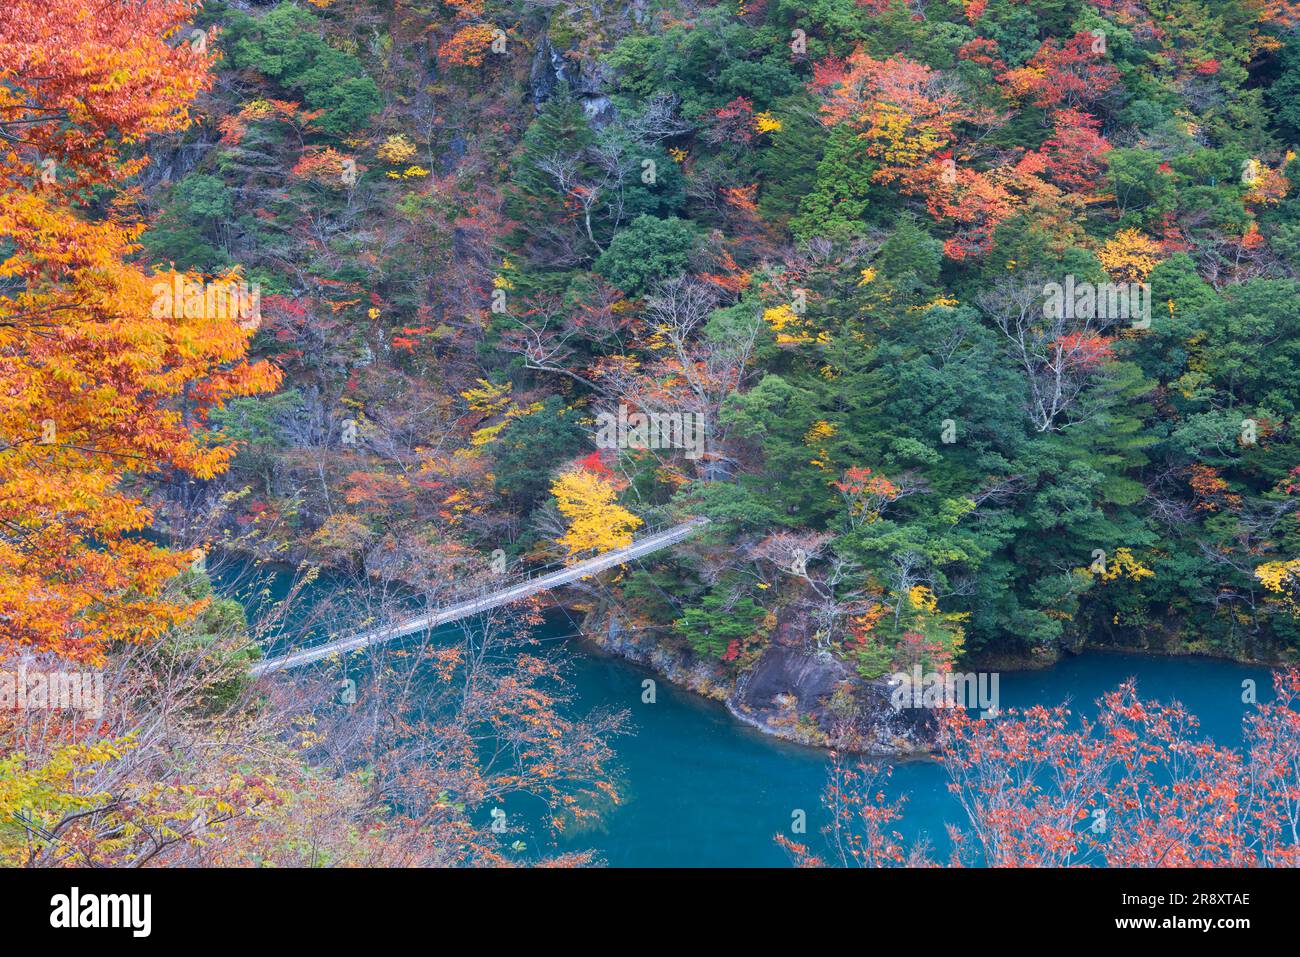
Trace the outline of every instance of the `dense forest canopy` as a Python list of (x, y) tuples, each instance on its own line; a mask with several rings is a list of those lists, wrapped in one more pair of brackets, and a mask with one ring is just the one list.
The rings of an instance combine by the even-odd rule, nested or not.
[[(327, 858), (376, 862), (500, 863), (509, 853), (468, 826), (470, 812), (512, 793), (541, 794), (556, 827), (618, 798), (608, 767), (617, 714), (566, 718), (546, 658), (425, 649), (453, 716), (373, 704), (385, 720), (347, 738), (366, 758), (312, 728), (309, 697), (265, 702), (244, 675), (250, 626), (237, 604), (212, 594), (209, 555), (234, 552), (392, 584), (433, 604), (509, 572), (580, 560), (629, 542), (643, 529), (704, 515), (706, 532), (581, 589), (579, 604), (615, 616), (733, 683), (755, 668), (792, 615), (805, 624), (802, 643), (866, 681), (903, 669), (1049, 661), (1090, 644), (1292, 663), (1300, 646), (1300, 170), (1300, 5), (1282, 0), (639, 0), (630, 4), (552, 0), (133, 0), (120, 6), (7, 0), (0, 15), (0, 525), (0, 635), (7, 650), (114, 667), (144, 698), (97, 744), (9, 727), (31, 759), (0, 767), (0, 809), (40, 804), (47, 823), (70, 820), (90, 797), (67, 782), (89, 767), (144, 808), (137, 817), (68, 824), (86, 860), (148, 860), (190, 845), (180, 821), (255, 818), (245, 846), (210, 852), (221, 862), (291, 858), (283, 834), (384, 809), (385, 819), (330, 839)], [(54, 850), (0, 822), (0, 858), (55, 860)], [(147, 721), (150, 693), (183, 700), (191, 723), (162, 732)], [(512, 769), (478, 760), (487, 740), (511, 742)], [(180, 747), (217, 749), (196, 766), (172, 757)], [(410, 752), (414, 721), (438, 742)], [(455, 702), (452, 686), (470, 676), (475, 700)], [(302, 733), (289, 744), (265, 707)], [(218, 747), (210, 728), (240, 729)]]
[[(559, 556), (566, 522), (551, 484), (562, 472), (570, 492), (650, 518), (700, 513), (715, 520), (709, 541), (619, 582), (631, 612), (741, 669), (763, 647), (762, 615), (790, 601), (815, 604), (821, 643), (875, 674), (918, 653), (949, 658), (971, 651), (1050, 656), (1082, 642), (1160, 643), (1239, 656), (1277, 657), (1294, 649), (1295, 453), (1291, 431), (1300, 224), (1291, 178), (1300, 51), (1286, 6), (1246, 2), (824, 2), (702, 6), (337, 2), (262, 7), (208, 4), (199, 22), (219, 26), (223, 52), (205, 126), (174, 146), (143, 247), (148, 261), (210, 274), (236, 266), (262, 286), (263, 323), (252, 348), (284, 369), (288, 391), (231, 402), (213, 421), (244, 444), (224, 485), (253, 489), (240, 506), (325, 562), (382, 562), (418, 543), (448, 562), (504, 550), (515, 560)], [(705, 450), (595, 448), (596, 417), (624, 405), (634, 413), (700, 415)], [(1053, 285), (1081, 308), (1047, 309)], [(787, 574), (795, 553), (811, 556), (802, 575)]]

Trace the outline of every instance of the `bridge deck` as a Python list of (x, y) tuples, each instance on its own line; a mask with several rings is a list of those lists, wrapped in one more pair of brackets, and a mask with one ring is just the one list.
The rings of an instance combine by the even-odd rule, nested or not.
[(708, 518), (699, 517), (645, 537), (623, 548), (610, 551), (572, 566), (510, 586), (499, 591), (446, 606), (430, 613), (394, 625), (312, 647), (257, 663), (250, 669), (254, 676), (301, 666), (336, 655), (353, 651), (424, 631), (570, 583), (665, 548), (687, 537), (708, 522)]

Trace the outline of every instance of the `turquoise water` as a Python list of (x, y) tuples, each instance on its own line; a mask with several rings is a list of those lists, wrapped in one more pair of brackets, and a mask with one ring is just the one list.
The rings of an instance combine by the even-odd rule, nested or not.
[[(723, 707), (658, 681), (656, 704), (641, 704), (642, 680), (653, 675), (621, 660), (592, 652), (584, 645), (570, 677), (584, 705), (621, 706), (631, 711), (634, 734), (616, 744), (626, 776), (623, 785), (625, 804), (609, 815), (603, 831), (572, 836), (564, 846), (595, 847), (611, 866), (787, 866), (788, 857), (772, 840), (778, 830), (817, 848), (824, 817), (819, 803), (827, 769), (823, 753), (777, 741), (733, 720)], [(1159, 658), (1138, 655), (1091, 653), (1071, 658), (1048, 670), (1000, 674), (1001, 708), (1073, 702), (1077, 711), (1092, 714), (1094, 700), (1132, 675), (1143, 697), (1180, 701), (1201, 720), (1201, 731), (1221, 745), (1236, 746), (1241, 743), (1242, 680), (1254, 679), (1261, 702), (1272, 698), (1269, 669), (1200, 658)], [(909, 841), (924, 834), (942, 858), (947, 852), (946, 822), (965, 822), (962, 812), (946, 789), (946, 776), (935, 761), (906, 761), (896, 765), (888, 789), (909, 796), (901, 831)], [(807, 836), (789, 834), (794, 809), (807, 811)], [(561, 622), (548, 622), (548, 628), (559, 631)]]
[[(786, 866), (789, 860), (772, 838), (779, 831), (789, 834), (794, 811), (806, 812), (808, 834), (795, 837), (817, 848), (825, 819), (820, 802), (828, 765), (825, 753), (772, 739), (732, 719), (723, 706), (681, 690), (640, 667), (602, 653), (578, 637), (576, 624), (562, 613), (554, 613), (536, 634), (551, 646), (568, 645), (572, 657), (565, 673), (580, 712), (604, 706), (630, 712), (630, 733), (613, 741), (619, 758), (621, 804), (606, 814), (600, 827), (562, 836), (556, 849), (593, 849), (610, 866)], [(1241, 743), (1241, 720), (1248, 706), (1242, 702), (1242, 681), (1254, 679), (1261, 702), (1272, 697), (1269, 669), (1203, 658), (1164, 658), (1125, 654), (1090, 653), (1069, 658), (1049, 670), (1001, 673), (1000, 692), (1002, 709), (1072, 702), (1076, 712), (1093, 714), (1095, 700), (1130, 676), (1136, 678), (1140, 695), (1165, 701), (1179, 700), (1201, 720), (1201, 732), (1223, 746)], [(915, 760), (897, 764), (888, 789), (909, 799), (900, 829), (908, 841), (925, 836), (940, 859), (947, 856), (946, 822), (964, 823), (961, 810), (946, 789), (946, 777), (935, 761)], [(642, 703), (643, 680), (656, 679), (656, 703)], [(270, 589), (275, 598), (283, 593), (283, 580)], [(338, 616), (325, 616), (337, 627)]]

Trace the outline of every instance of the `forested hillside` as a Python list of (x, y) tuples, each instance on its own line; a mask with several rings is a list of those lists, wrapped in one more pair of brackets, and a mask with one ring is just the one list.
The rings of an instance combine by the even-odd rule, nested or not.
[[(1294, 663), (1300, 645), (1300, 81), (1300, 5), (1280, 0), (638, 0), (626, 4), (561, 0), (134, 0), (110, 16), (76, 0), (54, 13), (35, 0), (4, 0), (0, 21), (0, 258), (0, 633), (4, 649), (114, 667), (127, 709), (97, 743), (16, 719), (3, 727), (16, 758), (0, 758), (1, 811), (39, 812), (76, 852), (36, 839), (27, 824), (0, 823), (0, 861), (139, 863), (190, 853), (201, 863), (500, 863), (515, 857), (468, 822), (508, 794), (541, 795), (551, 823), (582, 821), (619, 800), (612, 766), (618, 714), (567, 716), (545, 655), (424, 650), (450, 714), (387, 700), (401, 675), (378, 680), (367, 723), (320, 715), (335, 689), (260, 691), (247, 678), (249, 622), (208, 573), (216, 555), (253, 557), (376, 586), (384, 595), (346, 621), (324, 611), (331, 633), (395, 616), (389, 592), (434, 605), (507, 576), (607, 552), (650, 528), (704, 515), (704, 533), (562, 595), (597, 640), (716, 697), (738, 696), (754, 673), (814, 660), (847, 677), (825, 707), (843, 717), (868, 706), (863, 690), (889, 672), (1047, 663), (1089, 645)], [(813, 743), (863, 744), (796, 715), (766, 727)], [(242, 290), (236, 322), (204, 311), (214, 283)], [(197, 811), (239, 836), (205, 845), (186, 830)], [(477, 752), (485, 740), (510, 742), (508, 767)], [(81, 813), (102, 793), (132, 795)]]
[[(198, 23), (219, 27), (220, 65), (199, 126), (154, 153), (156, 219), (142, 240), (149, 261), (212, 275), (236, 266), (261, 286), (263, 322), (252, 349), (285, 371), (278, 393), (233, 401), (212, 421), (243, 444), (228, 476), (182, 504), (194, 510), (224, 489), (248, 489), (235, 520), (316, 561), (383, 567), (416, 584), (473, 575), (499, 547), (514, 561), (543, 561), (616, 542), (635, 523), (602, 522), (610, 540), (564, 538), (573, 510), (625, 508), (648, 522), (698, 512), (715, 520), (709, 540), (611, 584), (625, 614), (739, 670), (762, 653), (776, 608), (794, 603), (815, 619), (815, 640), (869, 674), (975, 651), (1048, 657), (1087, 640), (1272, 658), (1295, 650), (1296, 436), (1300, 203), (1292, 188), (1300, 50), (1286, 8), (1255, 2), (748, 2), (737, 6), (335, 2), (263, 6), (209, 3)], [(696, 414), (703, 422), (703, 451), (595, 447), (596, 416), (622, 405), (635, 412)], [(1044, 288), (1070, 283), (1149, 283), (1149, 316), (1043, 316)]]

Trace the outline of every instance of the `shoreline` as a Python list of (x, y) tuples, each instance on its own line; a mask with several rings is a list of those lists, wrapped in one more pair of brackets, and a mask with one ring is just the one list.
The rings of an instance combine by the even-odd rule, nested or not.
[[(866, 734), (855, 731), (839, 733), (824, 726), (827, 707), (793, 694), (777, 694), (778, 706), (753, 707), (744, 698), (746, 686), (765, 661), (761, 659), (740, 675), (731, 674), (722, 664), (658, 639), (651, 629), (628, 624), (605, 602), (592, 606), (549, 592), (537, 605), (543, 613), (561, 611), (572, 621), (583, 655), (596, 653), (643, 669), (696, 698), (723, 706), (729, 719), (771, 741), (819, 752), (838, 751), (867, 757), (903, 761), (932, 759), (932, 745), (922, 726), (905, 723), (891, 707), (888, 714), (879, 705), (881, 688), (853, 673), (847, 664), (828, 652), (812, 652), (773, 642), (772, 649), (821, 671), (853, 684), (858, 703), (876, 706), (860, 709), (854, 717), (866, 717)], [(1251, 658), (1187, 649), (1084, 642), (1074, 648), (1062, 648), (1055, 655), (973, 654), (962, 663), (968, 670), (1016, 673), (1047, 672), (1070, 658), (1085, 654), (1126, 655), (1147, 658), (1200, 658), (1211, 661), (1273, 669), (1286, 666), (1286, 661)], [(301, 566), (236, 549), (222, 549), (222, 556), (231, 560), (260, 562), (291, 574)], [(347, 574), (322, 567), (322, 575)], [(789, 674), (777, 667), (777, 682)], [(787, 623), (796, 628), (802, 623), (787, 617)]]

